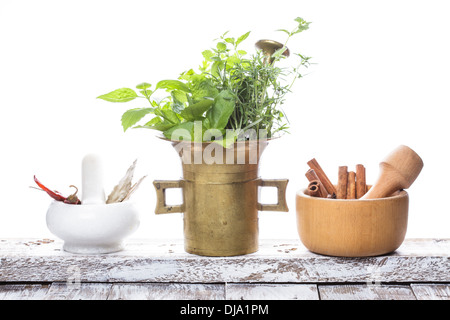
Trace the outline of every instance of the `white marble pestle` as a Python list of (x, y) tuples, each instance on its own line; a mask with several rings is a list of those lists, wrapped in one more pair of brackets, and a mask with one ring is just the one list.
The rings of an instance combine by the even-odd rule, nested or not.
[(53, 201), (48, 208), (46, 219), (49, 230), (55, 235), (64, 241), (63, 249), (68, 252), (86, 254), (101, 254), (119, 251), (123, 249), (123, 242), (125, 238), (135, 232), (140, 224), (138, 212), (133, 203), (129, 201), (107, 204), (105, 202), (105, 194), (103, 186), (103, 175), (102, 162), (99, 156), (94, 154), (87, 154), (82, 161), (82, 194), (81, 205), (68, 204), (58, 201)]
[(95, 154), (88, 154), (83, 158), (82, 163), (82, 197), (81, 201), (82, 205), (95, 204), (105, 204), (106, 200), (103, 184), (103, 171), (101, 158)]

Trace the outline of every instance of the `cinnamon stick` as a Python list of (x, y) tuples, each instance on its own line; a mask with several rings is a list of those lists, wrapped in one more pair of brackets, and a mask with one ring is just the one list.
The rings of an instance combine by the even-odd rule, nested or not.
[(347, 193), (348, 173), (348, 167), (346, 166), (339, 166), (338, 176), (337, 195), (336, 193), (337, 199), (346, 199), (347, 197)]
[(362, 197), (366, 192), (367, 187), (366, 184), (366, 174), (365, 167), (361, 164), (357, 164), (356, 167), (356, 198), (358, 199)]
[(348, 172), (347, 192), (347, 199), (356, 199), (356, 179), (355, 181), (356, 173), (353, 171), (349, 171), (351, 172)]
[(315, 197), (321, 197), (320, 187), (320, 183), (318, 180), (314, 180), (310, 182), (308, 186), (309, 195)]
[(318, 176), (314, 169), (309, 169), (306, 173), (305, 175), (309, 182), (317, 181), (319, 186), (320, 197), (327, 197), (328, 194), (326, 189)]
[(328, 194), (336, 194), (337, 192), (334, 186), (318, 163), (315, 158), (314, 158), (307, 162), (307, 163), (311, 169), (315, 171), (321, 182), (325, 188)]

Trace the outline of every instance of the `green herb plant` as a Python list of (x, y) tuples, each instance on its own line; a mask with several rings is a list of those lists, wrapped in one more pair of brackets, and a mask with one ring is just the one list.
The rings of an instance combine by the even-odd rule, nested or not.
[[(285, 101), (286, 94), (290, 92), (295, 80), (302, 77), (300, 70), (310, 64), (310, 58), (298, 53), (291, 54), (299, 61), (295, 67), (278, 67), (276, 63), (285, 58), (284, 54), (288, 42), (293, 36), (308, 29), (310, 23), (300, 18), (295, 18), (296, 26), (291, 32), (285, 29), (276, 30), (287, 34), (283, 47), (274, 52), (268, 60), (264, 52), (257, 50), (252, 56), (238, 46), (249, 37), (250, 31), (237, 38), (229, 37), (227, 31), (216, 40), (215, 47), (202, 52), (203, 60), (197, 72), (192, 69), (184, 72), (175, 80), (163, 80), (158, 82), (154, 88), (148, 83), (142, 83), (136, 86), (137, 91), (129, 88), (122, 88), (97, 97), (110, 102), (126, 102), (139, 98), (148, 100), (149, 107), (130, 109), (122, 115), (122, 124), (124, 131), (130, 128), (142, 128), (160, 130), (166, 138), (171, 139), (175, 130), (185, 133), (179, 139), (195, 141), (215, 141), (227, 146), (237, 140), (256, 139), (246, 133), (250, 128), (257, 132), (264, 129), (266, 138), (270, 138), (288, 130), (288, 120), (281, 108)], [(154, 94), (159, 90), (164, 90), (167, 96), (162, 99), (155, 99)], [(139, 122), (150, 115), (154, 116), (142, 124)], [(197, 132), (201, 131), (201, 137)]]

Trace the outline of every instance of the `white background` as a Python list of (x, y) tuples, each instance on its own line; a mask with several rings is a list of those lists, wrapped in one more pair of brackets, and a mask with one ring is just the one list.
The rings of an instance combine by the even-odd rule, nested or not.
[[(136, 176), (149, 175), (134, 197), (141, 211), (141, 226), (133, 236), (141, 238), (182, 238), (182, 214), (156, 216), (153, 179), (178, 179), (181, 175), (181, 165), (175, 152), (169, 144), (156, 138), (156, 131), (132, 129), (124, 134), (120, 124), (121, 113), (130, 108), (147, 106), (144, 100), (115, 105), (95, 98), (100, 95), (121, 87), (132, 87), (143, 81), (154, 83), (163, 79), (175, 79), (181, 72), (198, 66), (202, 59), (201, 52), (211, 46), (214, 39), (227, 30), (235, 37), (252, 30), (245, 49), (252, 51), (254, 42), (262, 38), (284, 41), (284, 35), (273, 31), (280, 28), (293, 29), (297, 15), (312, 22), (310, 29), (292, 40), (290, 50), (312, 56), (315, 64), (308, 69), (308, 75), (296, 83), (293, 93), (287, 97), (285, 109), (291, 123), (290, 134), (270, 144), (262, 157), (261, 174), (262, 178), (290, 178), (287, 193), (290, 212), (260, 212), (260, 238), (297, 238), (295, 219), (295, 192), (306, 185), (307, 161), (315, 157), (332, 180), (336, 182), (338, 165), (365, 164), (369, 183), (373, 183), (378, 175), (378, 163), (398, 144), (408, 145), (421, 155), (426, 167), (410, 189), (410, 213), (407, 237), (450, 237), (449, 182), (450, 154), (449, 150), (450, 64), (450, 6), (448, 1), (316, 1), (210, 1), (10, 1), (0, 0), (0, 97), (1, 115), (0, 134), (2, 154), (0, 158), (0, 237), (51, 237), (45, 223), (45, 214), (51, 198), (31, 188), (34, 174), (51, 188), (69, 194), (69, 184), (81, 185), (81, 160), (86, 153), (95, 152), (102, 156), (105, 167), (105, 188), (108, 194), (135, 158), (139, 159)], [(265, 192), (263, 202), (275, 199), (273, 194)]]

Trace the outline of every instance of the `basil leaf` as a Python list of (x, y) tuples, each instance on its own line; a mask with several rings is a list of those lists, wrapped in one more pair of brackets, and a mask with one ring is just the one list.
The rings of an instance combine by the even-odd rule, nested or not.
[(202, 54), (205, 59), (205, 60), (210, 61), (211, 61), (211, 57), (215, 56), (214, 55), (214, 53), (210, 50), (206, 50), (202, 52)]
[(235, 43), (235, 39), (232, 37), (230, 38), (225, 38), (225, 40), (227, 43), (234, 44)]
[(209, 121), (211, 129), (212, 128), (221, 130), (225, 128), (232, 113), (233, 113), (235, 106), (235, 102), (233, 94), (227, 90), (222, 90), (217, 96), (214, 100), (214, 104), (211, 109), (209, 109), (206, 116)]
[(162, 121), (160, 117), (155, 117), (143, 126), (136, 126), (132, 128), (143, 128), (156, 130), (161, 131), (165, 131), (175, 126), (176, 124), (165, 121)]
[(186, 92), (190, 92), (190, 91), (187, 85), (184, 83), (180, 81), (176, 80), (162, 80), (157, 83), (155, 91), (157, 89), (166, 89), (171, 91), (172, 90), (180, 90)]
[(100, 99), (111, 102), (127, 102), (132, 100), (139, 96), (137, 94), (133, 89), (127, 88), (120, 88), (122, 89), (118, 89), (106, 94), (98, 96), (97, 98)]
[(125, 131), (129, 128), (134, 125), (146, 115), (150, 113), (154, 112), (155, 108), (134, 108), (136, 109), (131, 109), (125, 112), (122, 116), (121, 120), (124, 131)]
[(172, 110), (179, 114), (184, 108), (185, 110), (185, 104), (188, 101), (186, 93), (182, 91), (178, 90), (175, 90), (171, 92), (171, 95), (173, 102), (171, 109), (172, 107)]
[(192, 94), (192, 100), (196, 103), (204, 99), (204, 97), (210, 97), (215, 98), (215, 97), (218, 93), (218, 91), (211, 79), (207, 79), (205, 75), (193, 75), (191, 81), (190, 86)]
[(243, 41), (248, 38), (248, 37), (250, 33), (250, 31), (241, 36), (237, 39), (235, 44), (236, 46), (240, 44)]
[(177, 115), (173, 110), (167, 109), (155, 109), (154, 113), (159, 116), (160, 116), (171, 123), (176, 124), (178, 124), (180, 121)]
[(187, 107), (179, 113), (185, 119), (189, 121), (199, 120), (206, 111), (210, 109), (214, 102), (213, 100), (205, 99), (199, 102)]
[(146, 89), (151, 87), (151, 84), (144, 82), (142, 83), (137, 85), (136, 88), (139, 89)]
[(184, 122), (169, 129), (163, 132), (163, 135), (167, 138), (173, 140), (192, 140), (194, 128), (194, 122)]
[(218, 42), (216, 46), (219, 51), (225, 51), (227, 48), (226, 44), (222, 42)]

